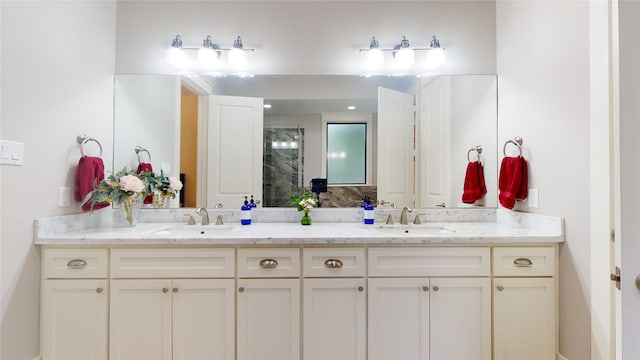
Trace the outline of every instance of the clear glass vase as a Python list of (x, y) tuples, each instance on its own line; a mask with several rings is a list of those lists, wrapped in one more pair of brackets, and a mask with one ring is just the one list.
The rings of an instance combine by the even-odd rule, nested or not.
[(126, 198), (124, 202), (120, 204), (120, 208), (118, 212), (118, 217), (119, 219), (118, 224), (122, 226), (135, 226), (137, 223), (140, 209), (143, 201), (142, 197), (135, 195), (133, 195)]
[(157, 194), (154, 197), (153, 202), (156, 208), (167, 208), (171, 207), (171, 203), (173, 198), (169, 195)]
[(309, 210), (304, 210), (304, 214), (302, 218), (300, 220), (301, 225), (310, 225), (312, 224), (312, 220), (310, 216), (309, 215)]

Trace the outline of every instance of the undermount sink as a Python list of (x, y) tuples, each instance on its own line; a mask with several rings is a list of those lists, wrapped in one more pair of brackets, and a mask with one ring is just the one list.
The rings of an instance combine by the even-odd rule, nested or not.
[(236, 225), (213, 225), (215, 224), (207, 225), (187, 225), (185, 224), (166, 228), (156, 231), (155, 234), (160, 235), (190, 236), (191, 235), (213, 235), (234, 230), (239, 227)]
[(375, 226), (375, 230), (380, 232), (396, 234), (403, 234), (424, 235), (433, 234), (450, 233), (454, 233), (457, 231), (450, 227), (442, 225), (430, 224), (410, 224), (406, 225), (398, 224), (388, 224), (383, 225), (379, 225)]

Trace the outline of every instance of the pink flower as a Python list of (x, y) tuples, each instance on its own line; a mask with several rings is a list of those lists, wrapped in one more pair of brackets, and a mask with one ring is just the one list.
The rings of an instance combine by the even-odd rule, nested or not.
[(169, 185), (169, 190), (174, 192), (179, 191), (183, 188), (183, 185), (180, 180), (174, 177), (169, 177), (170, 184)]
[(139, 193), (143, 191), (145, 187), (144, 183), (137, 177), (133, 175), (125, 175), (120, 178), (119, 184), (124, 191), (130, 191), (135, 193)]

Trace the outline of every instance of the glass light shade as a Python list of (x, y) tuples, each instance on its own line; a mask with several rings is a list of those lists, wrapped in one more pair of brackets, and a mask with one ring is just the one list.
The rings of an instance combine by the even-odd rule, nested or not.
[(229, 51), (228, 60), (230, 65), (236, 69), (246, 69), (248, 65), (247, 56), (244, 50), (240, 48), (234, 48)]
[(429, 50), (426, 55), (426, 57), (425, 66), (429, 69), (433, 69), (438, 67), (443, 64), (446, 60), (444, 53), (444, 50), (441, 48), (436, 48)]
[(415, 61), (415, 53), (413, 49), (403, 47), (398, 50), (395, 54), (395, 58), (398, 65), (399, 66), (405, 68), (403, 67), (408, 67), (412, 65)]
[(384, 56), (383, 51), (379, 48), (372, 48), (367, 51), (367, 68), (371, 70), (379, 69), (384, 63)]
[(174, 47), (169, 47), (167, 51), (166, 57), (166, 61), (176, 67), (181, 68), (187, 68), (188, 66), (187, 54), (182, 48)]
[(206, 69), (212, 69), (217, 67), (218, 63), (218, 53), (211, 48), (205, 47), (201, 47), (203, 48), (198, 49), (197, 56), (197, 60), (200, 66)]

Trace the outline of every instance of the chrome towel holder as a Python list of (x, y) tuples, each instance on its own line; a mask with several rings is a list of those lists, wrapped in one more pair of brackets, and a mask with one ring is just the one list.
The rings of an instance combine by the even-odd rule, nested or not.
[(89, 142), (93, 141), (94, 142), (98, 145), (99, 149), (99, 153), (98, 157), (102, 157), (103, 149), (101, 144), (98, 140), (94, 138), (84, 134), (81, 134), (77, 136), (77, 143), (80, 144), (80, 150), (82, 157), (86, 156), (85, 152), (84, 151), (84, 145)]
[(148, 161), (150, 164), (151, 160), (151, 156), (150, 153), (147, 149), (137, 145), (134, 150), (137, 155), (139, 164), (140, 163), (142, 163), (142, 158), (141, 153), (145, 153), (146, 152), (148, 157)]
[(468, 150), (467, 157), (468, 161), (471, 162), (470, 156), (471, 152), (474, 152), (474, 150), (477, 154), (477, 160), (479, 163), (480, 159), (480, 154), (481, 154), (483, 150), (482, 145), (478, 145), (474, 147), (473, 147)]
[(512, 144), (516, 146), (518, 149), (519, 155), (521, 158), (522, 154), (522, 146), (523, 140), (521, 137), (517, 136), (512, 139), (506, 141), (503, 147), (503, 154), (506, 158), (506, 148), (508, 144)]

